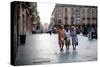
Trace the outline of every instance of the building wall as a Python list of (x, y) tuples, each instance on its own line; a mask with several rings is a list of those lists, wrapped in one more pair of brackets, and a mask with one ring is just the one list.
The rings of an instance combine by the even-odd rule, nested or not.
[(87, 9), (89, 8), (83, 8), (83, 19), (82, 23), (87, 24), (88, 23), (87, 19), (88, 15), (87, 17), (88, 13), (87, 15)]
[(59, 18), (62, 22), (59, 24), (67, 25), (72, 25), (70, 24), (79, 25), (85, 24), (86, 26), (88, 23), (91, 24), (97, 24), (97, 8), (92, 6), (77, 6), (73, 5), (75, 6), (67, 5), (62, 5), (62, 3), (60, 7), (60, 4), (58, 4), (59, 5), (55, 5), (57, 6), (55, 7), (53, 12), (52, 13), (53, 17), (54, 15), (54, 19), (56, 19), (57, 23), (55, 21), (56, 26), (58, 22), (59, 23)]
[(71, 17), (72, 13), (71, 12), (71, 8), (67, 8), (68, 10), (67, 14), (68, 16), (68, 25), (71, 25)]
[(14, 64), (17, 54), (18, 46), (21, 45), (20, 39), (21, 41), (20, 37), (21, 39), (21, 35), (26, 35), (26, 32), (31, 32), (32, 30), (32, 25), (35, 20), (36, 22), (36, 24), (39, 24), (37, 22), (39, 22), (38, 18), (37, 20), (38, 15), (37, 10), (37, 3), (35, 2), (32, 3), (28, 2), (14, 1), (12, 2), (11, 3), (11, 64), (14, 65), (16, 64)]
[[(20, 2), (19, 15), (19, 20), (18, 25), (19, 25), (18, 29), (19, 31), (19, 35), (22, 35), (27, 33), (28, 32), (32, 32), (32, 31), (34, 27), (36, 31), (36, 27), (39, 21), (37, 17), (38, 17), (37, 8), (37, 3), (35, 2), (29, 3), (31, 2)], [(23, 5), (24, 3), (24, 7)]]

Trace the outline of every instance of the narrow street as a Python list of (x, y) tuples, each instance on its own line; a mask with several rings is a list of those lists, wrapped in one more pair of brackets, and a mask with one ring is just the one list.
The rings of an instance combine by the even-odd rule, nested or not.
[(66, 50), (64, 45), (64, 51), (62, 52), (61, 53), (59, 48), (58, 41), (58, 35), (56, 34), (51, 34), (53, 35), (47, 34), (27, 34), (26, 41), (27, 42), (23, 45), (20, 45), (18, 49), (18, 52), (16, 60), (16, 65), (23, 65), (38, 64), (44, 64), (59, 63), (65, 63), (76, 62), (91, 61), (96, 61), (97, 59), (97, 41), (96, 39), (90, 40), (88, 40), (88, 38), (84, 36), (80, 35), (78, 35), (79, 46), (78, 44), (76, 51), (73, 51), (72, 46), (73, 45), (71, 45), (69, 50)]

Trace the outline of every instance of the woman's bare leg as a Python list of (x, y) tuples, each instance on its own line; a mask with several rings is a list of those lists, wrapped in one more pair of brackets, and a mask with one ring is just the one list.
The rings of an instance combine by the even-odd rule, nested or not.
[(64, 42), (65, 41), (61, 41), (61, 48), (63, 51)]
[(73, 51), (75, 48), (73, 43), (73, 45)]
[(59, 39), (59, 45), (61, 51), (61, 41)]
[(75, 46), (75, 51), (76, 49), (76, 44)]

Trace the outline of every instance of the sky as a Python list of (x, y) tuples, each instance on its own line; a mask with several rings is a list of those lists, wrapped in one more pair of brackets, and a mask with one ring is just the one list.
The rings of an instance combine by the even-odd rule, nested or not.
[(47, 23), (49, 24), (50, 23), (50, 19), (52, 15), (52, 12), (55, 6), (55, 4), (53, 3), (37, 3), (37, 9), (39, 13), (40, 19), (40, 21), (42, 24)]

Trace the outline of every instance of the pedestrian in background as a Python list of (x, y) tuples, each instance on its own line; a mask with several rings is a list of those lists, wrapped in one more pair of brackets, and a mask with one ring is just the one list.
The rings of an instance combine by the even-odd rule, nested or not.
[(76, 50), (76, 45), (78, 45), (78, 40), (76, 30), (77, 29), (73, 26), (72, 26), (70, 34), (72, 38), (72, 42), (73, 50)]
[(63, 51), (64, 41), (64, 26), (62, 25), (61, 24), (58, 28), (58, 38), (59, 42), (58, 40), (59, 43), (60, 51)]
[(93, 39), (93, 35), (94, 29), (92, 26), (89, 28), (88, 29), (88, 39)]

